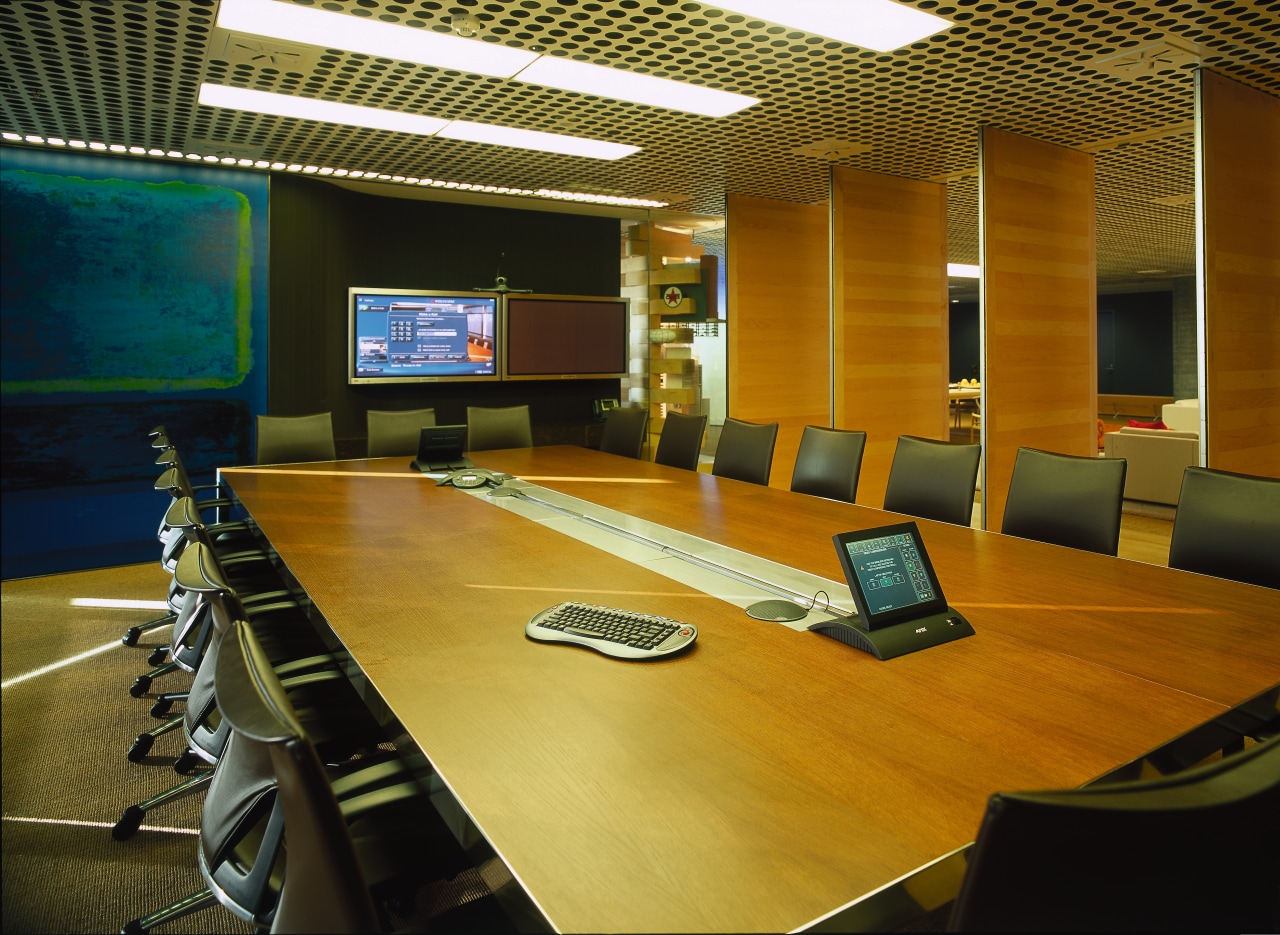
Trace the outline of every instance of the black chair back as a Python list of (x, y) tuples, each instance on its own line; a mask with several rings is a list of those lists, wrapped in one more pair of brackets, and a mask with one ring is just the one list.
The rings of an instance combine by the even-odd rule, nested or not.
[(707, 416), (703, 415), (698, 416), (668, 411), (654, 458), (655, 463), (696, 471), (707, 421)]
[(1004, 534), (1111, 555), (1117, 554), (1126, 467), (1126, 459), (1073, 456), (1021, 447), (1017, 452), (1001, 529)]
[(599, 448), (603, 452), (620, 455), (636, 459), (640, 458), (642, 452), (649, 419), (648, 412), (643, 408), (627, 408), (615, 407), (607, 413)]
[(261, 465), (336, 460), (336, 453), (331, 412), (324, 412), (310, 415), (291, 417), (258, 415), (256, 421), (257, 431), (256, 464)]
[(729, 418), (724, 423), (716, 449), (712, 470), (712, 475), (736, 479), (762, 485), (768, 484), (779, 423), (756, 424)]
[(1276, 589), (1280, 589), (1280, 480), (1190, 466), (1185, 469), (1170, 545), (1168, 566)]
[(372, 458), (402, 456), (416, 457), (421, 428), (436, 425), (435, 411), (432, 407), (417, 410), (397, 411), (367, 410), (367, 457)]
[(1209, 764), (1166, 777), (1059, 791), (995, 794), (990, 800), (948, 926), (952, 931), (1170, 931), (1213, 930), (1255, 932), (1280, 930), (1280, 747), (1280, 736)]
[(862, 431), (841, 430), (810, 425), (805, 427), (797, 454), (790, 487), (791, 491), (853, 503), (855, 499), (867, 434)]
[(956, 444), (913, 436), (899, 436), (887, 484), (883, 508), (886, 510), (964, 526), (971, 526), (977, 475), (981, 453), (980, 444)]
[(530, 412), (528, 405), (498, 408), (467, 407), (467, 451), (533, 447)]

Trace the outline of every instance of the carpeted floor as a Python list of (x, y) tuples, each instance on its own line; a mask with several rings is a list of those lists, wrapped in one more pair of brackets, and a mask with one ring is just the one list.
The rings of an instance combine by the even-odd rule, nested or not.
[[(154, 602), (164, 597), (168, 577), (156, 563), (4, 582), (0, 673), (3, 677), (2, 761), (0, 765), (3, 805), (3, 928), (6, 933), (117, 933), (123, 924), (203, 888), (195, 857), (202, 794), (172, 803), (151, 813), (136, 836), (118, 843), (109, 831), (126, 806), (169, 788), (182, 778), (171, 769), (174, 758), (184, 749), (181, 730), (162, 736), (142, 763), (130, 763), (125, 754), (135, 735), (159, 723), (149, 715), (151, 695), (136, 700), (127, 693), (135, 677), (150, 668), (146, 656), (169, 636), (167, 627), (144, 635), (135, 648), (121, 645), (123, 630), (161, 615), (148, 608), (77, 606), (75, 600)], [(446, 931), (502, 929), (504, 923), (486, 910), (467, 915), (489, 891), (481, 874), (473, 869), (446, 883), (423, 887), (402, 923), (418, 931), (420, 922), (466, 902), (455, 923), (437, 927)], [(217, 906), (165, 925), (162, 932), (252, 932), (254, 928)], [(191, 677), (177, 671), (156, 680), (152, 692), (182, 690)]]
[[(4, 756), (0, 768), (3, 804), (3, 927), (6, 932), (117, 932), (124, 923), (204, 886), (195, 862), (200, 799), (194, 796), (157, 811), (133, 839), (117, 843), (109, 832), (125, 806), (169, 787), (181, 778), (170, 767), (183, 748), (180, 731), (161, 737), (144, 763), (130, 763), (125, 755), (134, 735), (158, 723), (149, 716), (150, 699), (135, 699), (126, 692), (135, 677), (150, 668), (145, 657), (170, 631), (155, 630), (129, 649), (119, 642), (125, 628), (160, 616), (158, 609), (72, 606), (72, 600), (156, 601), (164, 596), (167, 577), (157, 562), (150, 564), (4, 582), (2, 647)], [(250, 932), (253, 928), (218, 909), (176, 921), (165, 932)], [(157, 679), (155, 690), (181, 690), (191, 679), (182, 672)], [(84, 655), (81, 659), (40, 674), (40, 669)]]

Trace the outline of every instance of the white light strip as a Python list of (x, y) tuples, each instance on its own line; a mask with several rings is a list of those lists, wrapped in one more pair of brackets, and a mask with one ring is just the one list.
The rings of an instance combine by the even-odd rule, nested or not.
[(70, 601), (71, 606), (80, 607), (141, 609), (150, 610), (167, 610), (168, 604), (164, 601), (130, 600), (98, 598), (75, 598)]
[[(157, 149), (143, 150), (139, 147), (120, 147), (124, 154), (212, 163), (233, 167), (298, 172), (342, 179), (385, 182), (482, 194), (493, 194), (625, 207), (667, 208), (669, 202), (620, 196), (541, 189), (537, 190), (398, 175), (341, 168), (306, 166), (277, 161), (259, 160), (173, 151), (163, 152)], [(10, 132), (0, 132), (0, 138), (12, 142), (61, 146), (61, 142), (33, 135), (26, 136)], [(104, 151), (110, 148), (104, 143), (70, 140), (65, 143), (72, 148)]]
[(730, 0), (723, 2), (716, 1), (715, 7), (776, 23), (857, 46), (885, 52), (897, 49), (948, 29), (953, 25), (951, 21), (892, 0)]
[(488, 144), (609, 160), (619, 159), (639, 151), (639, 147), (515, 128), (460, 121), (453, 121), (439, 131), (438, 137)]
[(217, 25), (239, 33), (385, 57), (440, 68), (502, 78), (715, 117), (725, 116), (760, 102), (756, 98), (664, 78), (525, 51), (496, 43), (436, 33), (427, 28), (412, 28), (339, 13), (317, 10), (275, 0), (221, 0)]
[(757, 98), (620, 69), (604, 67), (560, 57), (543, 56), (515, 76), (519, 81), (609, 98), (715, 117), (727, 116), (760, 102)]
[[(199, 103), (205, 105), (427, 136), (431, 136), (600, 159), (615, 160), (639, 152), (639, 147), (515, 128), (441, 119), (340, 103), (205, 83), (200, 86)], [(302, 172), (320, 172), (319, 167), (303, 167)]]
[(337, 124), (357, 126), (432, 137), (448, 124), (447, 120), (373, 108), (234, 87), (201, 83), (198, 100), (201, 105), (227, 108)]
[(109, 643), (15, 677), (0, 683), (0, 689), (4, 689), (84, 660), (121, 646), (120, 640), (115, 640)]
[[(67, 819), (46, 819), (31, 817), (5, 815), (2, 820), (11, 822), (101, 828), (113, 828), (116, 823)], [(164, 826), (144, 825), (139, 826), (139, 831), (148, 831), (192, 835), (200, 835), (199, 829), (179, 828)]]
[(494, 43), (475, 41), (422, 28), (413, 29), (372, 19), (327, 12), (272, 0), (221, 0), (217, 24), (223, 28), (237, 32), (304, 43), (334, 50), (344, 50), (429, 65), (441, 68), (498, 77), (510, 77), (537, 58), (539, 54)]
[(980, 267), (976, 265), (967, 264), (947, 263), (947, 273), (949, 277), (964, 278), (971, 278), (975, 279), (980, 278)]

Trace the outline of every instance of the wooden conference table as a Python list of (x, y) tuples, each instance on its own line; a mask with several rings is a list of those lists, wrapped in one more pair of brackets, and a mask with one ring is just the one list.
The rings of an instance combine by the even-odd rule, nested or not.
[[(222, 476), (406, 734), (414, 740), (551, 927), (563, 931), (781, 931), (846, 924), (886, 887), (972, 841), (992, 791), (1077, 786), (1139, 756), (1280, 681), (1280, 593), (1245, 585), (920, 519), (919, 526), (948, 599), (974, 625), (976, 636), (884, 662), (825, 637), (750, 618), (738, 607), (471, 494), (425, 480), (398, 458), (225, 470)], [(508, 472), (546, 488), (842, 582), (831, 535), (901, 520), (893, 514), (574, 448), (554, 447), (476, 453), (477, 465)], [(565, 598), (614, 605), (694, 621), (701, 633), (691, 653), (657, 662), (627, 663), (576, 648), (534, 643), (522, 635), (529, 616)], [(922, 873), (901, 884), (926, 909), (953, 896), (957, 878)]]

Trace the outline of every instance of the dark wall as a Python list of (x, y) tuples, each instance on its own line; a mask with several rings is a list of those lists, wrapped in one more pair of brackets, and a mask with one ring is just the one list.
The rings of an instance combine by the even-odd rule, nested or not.
[(978, 371), (980, 357), (979, 307), (977, 302), (961, 302), (950, 304), (949, 348), (950, 366), (950, 382), (958, 382), (963, 379), (977, 379), (980, 375)]
[(269, 384), (268, 410), (275, 415), (297, 415), (330, 410), (338, 440), (364, 437), (366, 410), (435, 407), (439, 424), (464, 423), (466, 405), (499, 406), (529, 403), (534, 424), (590, 420), (593, 399), (619, 397), (619, 380), (348, 386), (347, 381), (347, 290), (351, 287), (469, 290), (492, 285), (500, 267), (512, 287), (553, 294), (618, 295), (620, 230), (616, 219), (482, 207), (368, 195), (311, 179), (274, 175), (271, 182)]
[(1173, 396), (1173, 325), (1171, 292), (1104, 295), (1098, 297), (1099, 329), (1099, 393)]

